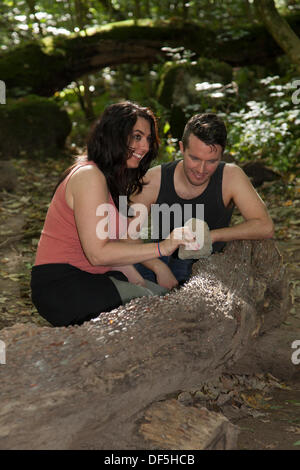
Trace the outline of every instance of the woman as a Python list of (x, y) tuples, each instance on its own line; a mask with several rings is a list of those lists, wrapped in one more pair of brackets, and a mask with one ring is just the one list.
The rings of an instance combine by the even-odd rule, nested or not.
[(104, 311), (109, 311), (134, 297), (166, 293), (160, 286), (145, 280), (138, 274), (132, 264), (170, 254), (181, 245), (193, 240), (191, 232), (184, 228), (172, 232), (169, 238), (160, 243), (135, 243), (119, 237), (127, 231), (127, 217), (118, 213), (120, 194), (129, 198), (133, 193), (141, 190), (143, 177), (150, 166), (151, 161), (157, 156), (159, 142), (155, 117), (149, 109), (130, 102), (121, 102), (107, 107), (100, 120), (96, 122), (87, 144), (87, 156), (79, 158), (75, 164), (66, 171), (56, 189), (49, 208), (39, 243), (31, 278), (32, 300), (40, 314), (54, 326), (64, 326), (80, 324), (97, 316)]

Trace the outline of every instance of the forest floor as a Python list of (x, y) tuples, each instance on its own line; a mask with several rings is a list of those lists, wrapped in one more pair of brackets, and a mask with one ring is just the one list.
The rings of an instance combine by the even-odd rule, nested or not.
[[(16, 323), (32, 323), (42, 326), (50, 326), (47, 322), (39, 316), (31, 302), (30, 291), (30, 272), (34, 259), (38, 241), (53, 190), (62, 172), (71, 162), (70, 157), (66, 157), (55, 160), (38, 161), (12, 160), (17, 176), (17, 185), (12, 192), (0, 191), (0, 337), (2, 328), (12, 326)], [(281, 378), (269, 376), (233, 377), (238, 397), (232, 405), (232, 422), (240, 428), (238, 449), (261, 450), (271, 449), (300, 450), (300, 363), (298, 379), (290, 383), (283, 382)], [(300, 340), (300, 242), (299, 238), (300, 224), (300, 180), (294, 175), (289, 174), (280, 181), (268, 182), (256, 189), (266, 203), (275, 224), (275, 238), (288, 270), (292, 296), (292, 307), (284, 327), (295, 329), (295, 340)]]

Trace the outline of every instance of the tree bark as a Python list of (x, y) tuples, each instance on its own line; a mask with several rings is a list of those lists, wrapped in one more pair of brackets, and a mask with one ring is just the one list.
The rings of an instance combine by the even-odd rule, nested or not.
[[(46, 96), (52, 96), (54, 92), (60, 90), (76, 79), (86, 74), (93, 73), (107, 66), (115, 66), (125, 63), (154, 63), (166, 57), (161, 50), (163, 46), (182, 46), (196, 53), (195, 59), (200, 56), (219, 59), (235, 66), (271, 63), (282, 51), (263, 26), (252, 26), (243, 37), (235, 38), (224, 33), (226, 37), (222, 39), (222, 31), (218, 33), (205, 27), (199, 27), (192, 23), (184, 23), (180, 20), (171, 20), (160, 26), (154, 26), (150, 20), (140, 20), (138, 27), (132, 22), (118, 23), (114, 26), (103, 27), (93, 34), (89, 33), (88, 37), (58, 38), (47, 38), (38, 42), (27, 43), (9, 52), (0, 54), (0, 77), (6, 84), (8, 94), (13, 95), (14, 88), (22, 89), (30, 93)], [(300, 18), (296, 18), (293, 23), (295, 31), (300, 31)]]
[(287, 55), (290, 58), (291, 62), (295, 64), (300, 73), (300, 39), (287, 22), (278, 12), (275, 5), (274, 0), (254, 0), (255, 6), (261, 17), (261, 18), (267, 29), (277, 43)]
[[(93, 122), (95, 119), (95, 115), (94, 113), (90, 90), (90, 82), (89, 75), (85, 74), (82, 78), (83, 87), (84, 87), (83, 93), (80, 97), (80, 104), (84, 106), (82, 108), (88, 122)], [(82, 32), (83, 31), (86, 36), (87, 34), (85, 26), (87, 21), (87, 11), (88, 13), (87, 6), (80, 0), (75, 0), (75, 9), (77, 24)], [(78, 92), (80, 93), (80, 87)]]
[[(1, 449), (127, 449), (182, 448), (182, 437), (186, 449), (196, 445), (189, 434), (190, 412), (179, 410), (182, 420), (175, 418), (165, 425), (165, 430), (171, 437), (162, 437), (159, 444), (153, 437), (158, 420), (164, 421), (170, 409), (177, 413), (174, 402), (166, 404), (164, 417), (154, 404), (184, 390), (194, 389), (201, 383), (219, 376), (227, 368), (237, 363), (255, 343), (259, 336), (279, 326), (288, 313), (290, 300), (287, 279), (281, 256), (272, 240), (235, 242), (228, 244), (224, 253), (216, 254), (195, 263), (191, 279), (182, 287), (163, 297), (139, 298), (78, 327), (54, 328), (18, 324), (0, 331), (0, 338), (6, 346), (6, 364), (0, 366), (1, 397), (0, 424)], [(202, 435), (202, 448), (219, 448), (219, 438), (229, 436), (227, 424), (208, 415), (195, 432)], [(184, 430), (172, 427), (172, 423), (180, 421)], [(152, 431), (146, 423), (150, 420), (154, 427)]]

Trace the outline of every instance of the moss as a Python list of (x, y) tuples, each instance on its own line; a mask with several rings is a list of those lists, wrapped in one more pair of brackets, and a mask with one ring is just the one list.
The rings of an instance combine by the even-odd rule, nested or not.
[(232, 67), (225, 63), (217, 60), (211, 60), (204, 58), (200, 58), (193, 64), (189, 62), (176, 64), (178, 63), (169, 62), (164, 65), (163, 70), (158, 88), (158, 94), (157, 98), (159, 103), (171, 111), (170, 122), (172, 136), (179, 139), (181, 138), (186, 119), (184, 111), (184, 107), (195, 102), (197, 94), (195, 90), (195, 84), (200, 81), (207, 81), (212, 83), (219, 82), (226, 84), (232, 82)]
[(28, 42), (28, 43), (2, 55), (0, 59), (0, 75), (2, 80), (6, 83), (7, 93), (8, 96), (22, 96), (32, 93), (48, 96), (52, 94), (49, 85), (55, 81), (56, 76), (64, 65), (65, 59), (61, 54), (57, 55), (50, 55), (43, 52), (42, 44), (38, 42)]
[(149, 41), (148, 45), (156, 48), (159, 56), (161, 47), (166, 41), (169, 45), (178, 43), (178, 38), (183, 37), (182, 41), (188, 48), (192, 45), (196, 46), (207, 39), (209, 32), (191, 24), (186, 25), (169, 22), (154, 22), (148, 19), (139, 21), (137, 25), (131, 20), (114, 23), (93, 29), (93, 33), (84, 37), (78, 35), (47, 37), (39, 41), (29, 41), (9, 51), (0, 54), (0, 78), (6, 83), (8, 96), (19, 96), (33, 93), (43, 96), (52, 96), (54, 92), (63, 88), (70, 82), (83, 74), (91, 71), (91, 63), (93, 56), (105, 51), (105, 44), (101, 41), (110, 40), (121, 42), (124, 49), (126, 41), (131, 48), (130, 42)]
[[(206, 26), (202, 27), (192, 22), (184, 23), (182, 19), (172, 18), (167, 21), (139, 20), (136, 25), (134, 20), (130, 20), (108, 24), (88, 31), (88, 35), (84, 37), (77, 35), (49, 37), (39, 41), (24, 43), (11, 51), (0, 53), (0, 79), (6, 82), (7, 96), (19, 96), (33, 93), (43, 96), (51, 96), (56, 91), (62, 89), (72, 81), (86, 73), (90, 73), (106, 65), (111, 65), (111, 55), (105, 56), (105, 40), (116, 41), (115, 46), (116, 50), (120, 47), (120, 54), (116, 54), (115, 65), (121, 64), (128, 60), (127, 54), (121, 54), (127, 47), (131, 48), (133, 44), (145, 45), (145, 58), (139, 61), (159, 61), (162, 56), (161, 49), (164, 45), (171, 47), (182, 46), (193, 51), (200, 57), (217, 58), (232, 64), (240, 66), (254, 64), (265, 64), (267, 60), (272, 62), (282, 52), (265, 28), (260, 25), (254, 25), (242, 31), (214, 31)], [(296, 16), (293, 24), (295, 32), (299, 31), (300, 25), (300, 20)], [(102, 55), (103, 61), (92, 60), (98, 55)], [(152, 53), (147, 54), (147, 47), (152, 48)], [(153, 57), (156, 50), (158, 55)]]
[[(122, 21), (114, 22), (108, 24), (96, 27), (92, 27), (87, 29), (87, 35), (91, 36), (97, 33), (110, 32), (115, 29), (118, 28), (126, 28), (136, 26), (136, 24), (134, 20), (126, 20)], [(138, 26), (143, 26), (150, 27), (154, 26), (155, 22), (151, 19), (139, 19), (138, 22)]]
[(64, 147), (65, 141), (71, 130), (71, 123), (68, 114), (57, 105), (53, 100), (34, 96), (27, 97), (9, 102), (5, 105), (0, 107), (0, 127), (1, 131), (0, 148), (0, 158), (5, 160), (12, 157), (20, 157), (27, 156), (31, 158), (39, 158), (54, 157)]
[(204, 58), (200, 58), (194, 65), (190, 63), (178, 64), (171, 62), (167, 62), (164, 66), (160, 83), (158, 87), (158, 101), (167, 108), (171, 107), (174, 101), (174, 93), (176, 85), (178, 81), (187, 82), (181, 84), (186, 87), (189, 80), (193, 77), (200, 81), (200, 80), (212, 82), (220, 82), (225, 84), (232, 81), (232, 67), (225, 63), (217, 60), (211, 60)]

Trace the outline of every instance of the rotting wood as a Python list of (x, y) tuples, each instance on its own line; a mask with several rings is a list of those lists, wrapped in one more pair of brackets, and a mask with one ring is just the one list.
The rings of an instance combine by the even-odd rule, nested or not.
[[(145, 440), (138, 431), (138, 423), (142, 422), (146, 408), (180, 390), (188, 390), (216, 376), (239, 361), (260, 335), (279, 326), (286, 317), (290, 305), (288, 284), (281, 256), (272, 240), (260, 241), (242, 241), (229, 243), (224, 253), (216, 254), (195, 263), (192, 278), (181, 288), (161, 297), (135, 299), (126, 305), (107, 313), (102, 313), (98, 318), (79, 327), (54, 328), (20, 324), (0, 330), (0, 338), (6, 345), (6, 365), (0, 365), (1, 397), (0, 422), (0, 449), (145, 449)], [(179, 442), (173, 448), (179, 448)]]

